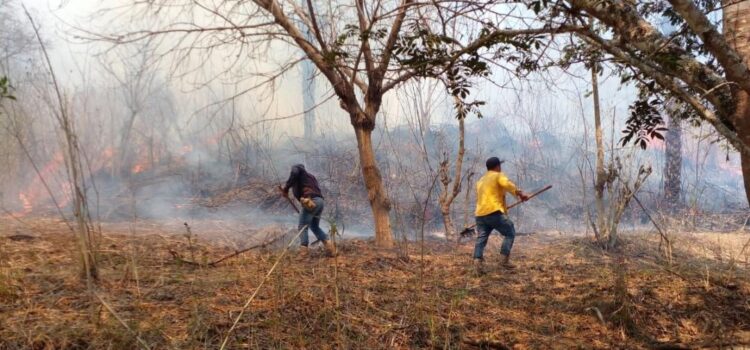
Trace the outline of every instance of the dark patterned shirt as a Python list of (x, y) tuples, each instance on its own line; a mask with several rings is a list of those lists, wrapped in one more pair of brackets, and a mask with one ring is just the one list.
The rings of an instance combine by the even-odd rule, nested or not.
[(306, 171), (303, 165), (299, 164), (294, 166), (293, 166), (289, 177), (284, 188), (285, 192), (291, 189), (295, 198), (299, 199), (303, 197), (310, 198), (318, 197), (323, 198), (317, 179)]

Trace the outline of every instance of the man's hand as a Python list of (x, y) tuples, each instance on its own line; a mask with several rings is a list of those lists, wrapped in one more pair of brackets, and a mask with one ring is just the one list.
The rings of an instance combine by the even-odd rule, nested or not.
[(517, 190), (517, 195), (519, 199), (523, 202), (527, 201), (529, 198), (529, 196), (523, 192), (519, 190), (518, 192)]

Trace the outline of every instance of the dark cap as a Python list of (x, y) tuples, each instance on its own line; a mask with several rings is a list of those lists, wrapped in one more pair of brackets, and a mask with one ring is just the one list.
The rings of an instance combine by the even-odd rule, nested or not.
[(496, 157), (491, 157), (487, 159), (486, 164), (487, 170), (490, 170), (495, 168), (500, 165), (505, 161), (500, 159)]

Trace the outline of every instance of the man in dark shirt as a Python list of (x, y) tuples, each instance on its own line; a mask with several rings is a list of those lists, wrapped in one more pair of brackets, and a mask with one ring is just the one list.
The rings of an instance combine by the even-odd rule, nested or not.
[(288, 197), (290, 188), (294, 196), (302, 205), (299, 220), (299, 224), (298, 229), (305, 227), (300, 239), (301, 243), (301, 247), (300, 254), (305, 255), (308, 253), (309, 238), (308, 237), (308, 228), (312, 231), (316, 238), (323, 243), (331, 256), (336, 255), (336, 250), (334, 244), (329, 239), (325, 232), (320, 227), (320, 220), (322, 212), (324, 208), (324, 200), (316, 178), (306, 171), (305, 167), (301, 164), (293, 165), (290, 175), (285, 185), (282, 189), (284, 197)]

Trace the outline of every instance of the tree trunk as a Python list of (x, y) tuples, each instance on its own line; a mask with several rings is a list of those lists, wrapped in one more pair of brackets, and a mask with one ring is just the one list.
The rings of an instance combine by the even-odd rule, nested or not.
[(356, 136), (361, 168), (366, 188), (368, 192), (368, 197), (373, 215), (375, 227), (375, 238), (377, 246), (382, 247), (389, 248), (393, 246), (393, 238), (391, 230), (390, 219), (389, 214), (391, 205), (387, 195), (384, 190), (381, 175), (377, 165), (372, 145), (372, 128), (355, 125), (354, 127)]
[[(738, 91), (734, 94), (737, 102), (737, 110), (735, 113), (735, 118), (738, 130), (743, 143), (750, 145), (750, 95), (744, 91)], [(743, 176), (746, 198), (750, 205), (750, 156), (744, 152), (740, 152), (741, 167)]]
[(438, 199), (445, 228), (446, 238), (451, 239), (456, 238), (456, 231), (452, 221), (451, 212), (451, 207), (456, 197), (460, 194), (461, 190), (462, 173), (463, 161), (465, 153), (465, 122), (463, 116), (458, 119), (459, 125), (459, 143), (456, 158), (454, 175), (451, 180), (448, 167), (448, 159), (447, 155), (440, 168), (440, 172), (441, 182), (443, 186), (443, 190)]
[[(729, 44), (740, 56), (746, 65), (750, 65), (750, 2), (746, 1), (730, 0), (723, 0), (723, 24), (724, 36)], [(734, 85), (733, 90), (734, 98), (736, 102), (736, 107), (733, 120), (737, 128), (738, 133), (743, 143), (750, 144), (750, 93)], [(750, 156), (741, 152), (741, 162), (746, 194), (749, 204), (750, 202)]]
[(595, 232), (599, 239), (606, 238), (608, 234), (613, 233), (609, 229), (605, 229), (604, 188), (606, 180), (606, 176), (604, 166), (604, 153), (603, 134), (601, 122), (600, 103), (598, 85), (598, 76), (597, 63), (592, 61), (592, 88), (594, 107), (595, 137), (596, 147), (595, 201), (597, 216), (597, 224), (599, 232)]
[(441, 204), (440, 208), (443, 219), (444, 226), (446, 235), (446, 239), (453, 240), (456, 236), (456, 231), (453, 224), (451, 213), (451, 204)]
[(664, 177), (664, 201), (667, 211), (672, 214), (681, 206), (681, 180), (682, 158), (682, 130), (680, 121), (677, 117), (670, 116), (668, 122), (668, 128), (665, 139), (665, 154)]
[(467, 227), (469, 224), (470, 208), (469, 203), (471, 195), (472, 189), (473, 191), (472, 180), (474, 175), (473, 171), (469, 170), (466, 179), (466, 191), (464, 201), (463, 210), (464, 214), (463, 219), (463, 227)]

